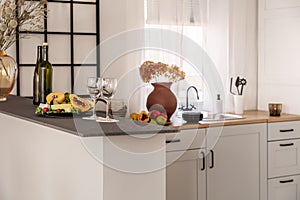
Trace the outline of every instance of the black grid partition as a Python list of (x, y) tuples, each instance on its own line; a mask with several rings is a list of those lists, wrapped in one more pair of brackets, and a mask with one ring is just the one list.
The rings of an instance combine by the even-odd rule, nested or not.
[[(28, 34), (30, 39), (21, 39), (16, 41), (16, 61), (19, 67), (19, 75), (17, 79), (16, 88), (17, 95), (28, 96), (32, 95), (22, 95), (21, 86), (21, 82), (24, 83), (27, 78), (27, 82), (33, 80), (27, 75), (22, 73), (22, 71), (26, 71), (26, 68), (34, 69), (36, 58), (36, 45), (41, 44), (41, 40), (49, 43), (49, 59), (53, 66), (54, 70), (60, 68), (68, 69), (68, 74), (67, 75), (71, 92), (74, 92), (75, 70), (76, 67), (86, 67), (95, 68), (96, 74), (100, 76), (100, 47), (99, 49), (100, 41), (100, 0), (82, 0), (78, 1), (70, 0), (48, 0), (46, 7), (49, 11), (46, 14), (47, 16), (44, 21), (44, 32), (29, 32), (19, 31), (20, 37), (23, 34)], [(77, 58), (86, 43), (89, 43), (89, 47), (93, 45), (93, 51), (96, 51), (95, 59), (91, 62), (82, 62), (77, 60)], [(29, 51), (31, 59), (26, 59), (26, 52)], [(83, 30), (86, 25), (92, 26), (94, 28), (86, 28), (89, 30)], [(57, 52), (62, 52), (68, 56), (63, 57)], [(59, 18), (59, 14), (66, 14), (66, 17)], [(56, 43), (55, 50), (51, 43)], [(60, 27), (56, 27), (56, 24), (62, 24)], [(76, 43), (76, 41), (80, 41), (81, 45)], [(53, 55), (56, 55), (51, 57), (51, 50)], [(83, 54), (87, 54), (89, 52), (83, 52)], [(26, 90), (28, 91), (32, 88)], [(63, 23), (59, 22), (64, 21)]]

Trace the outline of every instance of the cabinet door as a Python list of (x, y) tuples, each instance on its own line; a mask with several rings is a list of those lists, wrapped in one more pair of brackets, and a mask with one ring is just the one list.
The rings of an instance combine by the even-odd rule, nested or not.
[[(224, 127), (222, 131), (214, 128), (208, 129), (207, 138), (207, 147), (210, 148), (207, 161), (208, 166), (207, 171), (207, 200), (263, 200), (267, 199), (267, 195), (266, 158), (266, 124), (260, 124), (258, 125), (247, 125)], [(216, 137), (219, 133), (221, 131), (220, 137)], [(215, 143), (215, 146), (210, 145)]]
[(269, 154), (268, 159), (268, 177), (271, 178), (280, 176), (284, 176), (293, 174), (300, 173), (300, 139), (295, 139), (297, 140), (286, 140), (273, 142), (269, 142), (268, 145), (268, 150)]
[(203, 158), (204, 154), (204, 150), (198, 149), (196, 150), (192, 150), (171, 152), (167, 152), (167, 160), (177, 160), (170, 164), (167, 168), (166, 172), (167, 178), (166, 176), (167, 184), (167, 200), (206, 200), (206, 190), (205, 185), (206, 181), (205, 162)]
[(268, 181), (268, 199), (271, 200), (300, 200), (300, 176), (289, 176), (291, 177), (287, 177), (272, 179)]

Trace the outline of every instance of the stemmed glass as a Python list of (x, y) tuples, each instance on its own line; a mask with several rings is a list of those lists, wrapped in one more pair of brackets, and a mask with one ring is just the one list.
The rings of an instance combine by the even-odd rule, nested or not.
[(101, 87), (100, 85), (101, 91), (101, 98), (103, 98), (106, 102), (106, 117), (103, 119), (99, 119), (96, 121), (101, 122), (117, 122), (120, 120), (113, 119), (109, 117), (109, 112), (108, 114), (109, 108), (109, 106), (111, 102), (111, 99), (115, 93), (117, 86), (117, 79), (115, 78), (102, 78), (101, 83)]
[(102, 79), (97, 77), (89, 77), (87, 80), (87, 85), (88, 91), (93, 103), (93, 112), (92, 116), (88, 117), (83, 117), (83, 119), (91, 120), (95, 120), (99, 117), (96, 116), (96, 106), (97, 98), (99, 97), (101, 88), (100, 88), (102, 84)]

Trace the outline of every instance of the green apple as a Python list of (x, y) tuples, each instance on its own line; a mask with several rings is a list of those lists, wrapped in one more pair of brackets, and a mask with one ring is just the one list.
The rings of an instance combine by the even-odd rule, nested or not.
[(167, 121), (168, 120), (164, 117), (160, 115), (160, 117), (159, 115), (156, 119), (156, 122), (161, 125), (165, 125)]
[(157, 124), (156, 120), (152, 119), (151, 120), (149, 123), (152, 124)]

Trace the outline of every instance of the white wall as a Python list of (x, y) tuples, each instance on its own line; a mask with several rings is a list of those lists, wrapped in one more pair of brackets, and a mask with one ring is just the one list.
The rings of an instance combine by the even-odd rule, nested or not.
[[(102, 0), (100, 5), (101, 11), (100, 10), (101, 15), (100, 19), (101, 28), (100, 32), (101, 38), (101, 46), (104, 47), (103, 43), (114, 41), (116, 36), (131, 30), (139, 29), (144, 27), (144, 4), (143, 0)], [(134, 110), (130, 108), (128, 109), (132, 112), (138, 112), (143, 109), (145, 109), (145, 99), (141, 99), (141, 93), (145, 88), (142, 87), (142, 83), (137, 70), (141, 63), (141, 56), (142, 52), (138, 51), (132, 51), (113, 60), (112, 59), (108, 65), (101, 64), (100, 68), (102, 76), (111, 77), (115, 77), (119, 79), (117, 94), (116, 92), (115, 98), (128, 100)], [(118, 46), (110, 46), (108, 50), (105, 47), (105, 51), (117, 51)], [(112, 52), (103, 52), (101, 49), (101, 58), (106, 57), (105, 54), (109, 54)], [(127, 45), (127, 41), (120, 41), (119, 45)], [(128, 46), (128, 50), (131, 50)]]
[(279, 102), (283, 103), (283, 112), (289, 113), (300, 114), (300, 105), (299, 107), (300, 97), (299, 93), (300, 87), (299, 81), (300, 67), (299, 69), (300, 61), (299, 57), (300, 47), (300, 41), (299, 37), (300, 33), (300, 6), (299, 1), (280, 1), (260, 0), (259, 35), (259, 94), (258, 98), (259, 102), (258, 107), (260, 109), (267, 110), (269, 102)]

